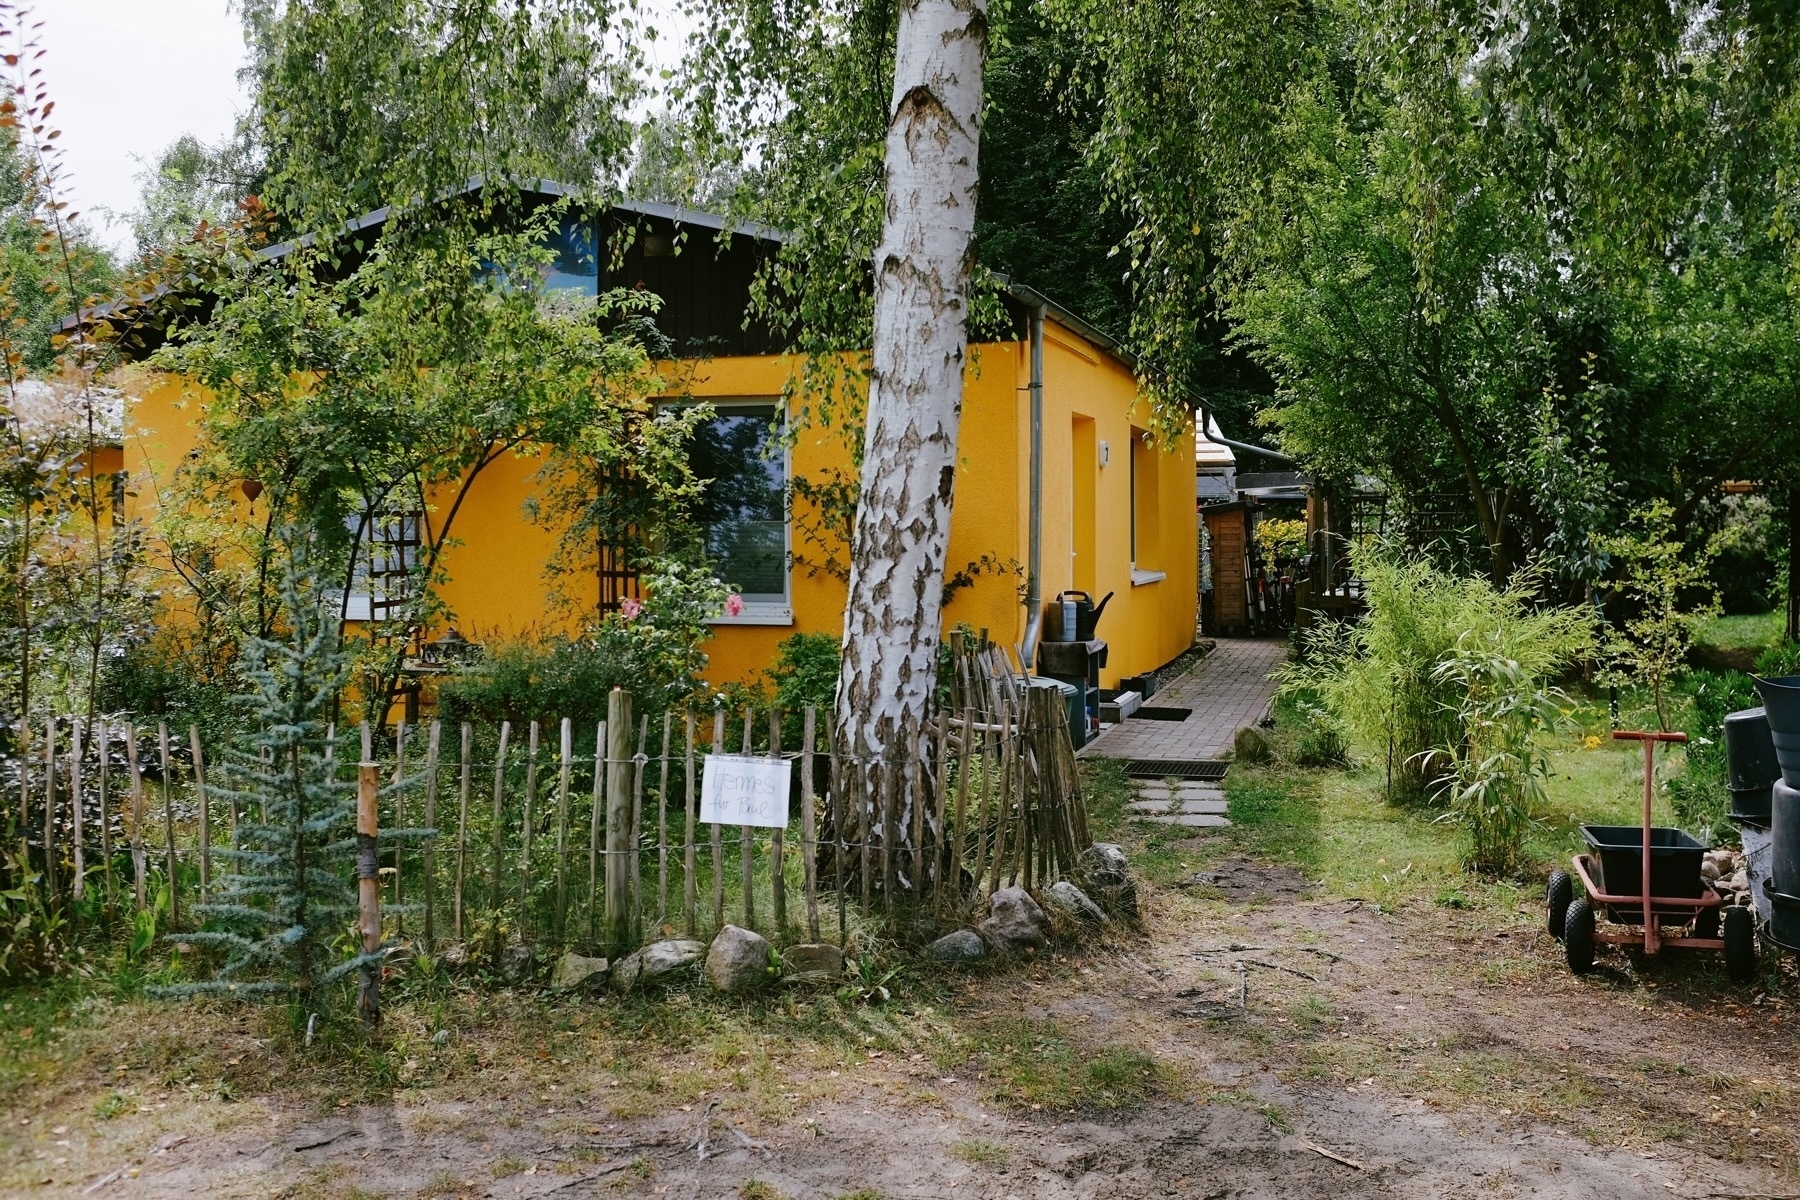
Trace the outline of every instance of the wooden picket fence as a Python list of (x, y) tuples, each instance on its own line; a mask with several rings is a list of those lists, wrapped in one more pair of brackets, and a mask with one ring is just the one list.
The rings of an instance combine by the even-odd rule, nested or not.
[[(834, 740), (820, 712), (692, 710), (634, 715), (629, 695), (615, 690), (598, 728), (576, 728), (572, 722), (452, 726), (439, 723), (347, 732), (360, 746), (334, 735), (328, 751), (347, 792), (357, 789), (360, 765), (372, 762), (384, 784), (382, 829), (431, 829), (432, 835), (383, 845), (380, 876), (387, 933), (432, 951), (491, 952), (510, 944), (616, 951), (669, 933), (705, 937), (730, 921), (782, 941), (847, 941), (860, 922), (898, 913), (960, 924), (990, 891), (1013, 884), (1042, 888), (1065, 874), (1088, 843), (1085, 812), (1060, 691), (1021, 683), (994, 646), (958, 644), (948, 701), (914, 745), (889, 745), (876, 762)], [(206, 787), (209, 756), (199, 730), (63, 718), (45, 722), (26, 772), (28, 844), (46, 896), (65, 904), (101, 887), (103, 911), (143, 910), (167, 891), (166, 932), (194, 927), (192, 905), (212, 895), (241, 814)], [(700, 790), (707, 753), (788, 758), (796, 784), (787, 828), (730, 828), (700, 821)]]

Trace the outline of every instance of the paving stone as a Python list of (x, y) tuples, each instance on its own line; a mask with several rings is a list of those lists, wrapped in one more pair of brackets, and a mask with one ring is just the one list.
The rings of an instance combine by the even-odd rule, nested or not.
[(1227, 801), (1221, 800), (1188, 800), (1172, 802), (1140, 801), (1130, 802), (1125, 806), (1127, 811), (1136, 814), (1205, 813), (1222, 814), (1228, 811)]
[(1219, 828), (1232, 826), (1230, 820), (1222, 815), (1210, 814), (1183, 814), (1179, 815), (1150, 815), (1143, 818), (1154, 822), (1193, 828)]

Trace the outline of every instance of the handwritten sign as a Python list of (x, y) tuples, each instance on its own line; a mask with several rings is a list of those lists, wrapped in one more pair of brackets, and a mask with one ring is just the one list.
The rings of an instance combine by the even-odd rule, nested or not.
[(700, 813), (702, 822), (780, 828), (787, 826), (792, 764), (789, 760), (731, 755), (708, 754), (704, 760)]

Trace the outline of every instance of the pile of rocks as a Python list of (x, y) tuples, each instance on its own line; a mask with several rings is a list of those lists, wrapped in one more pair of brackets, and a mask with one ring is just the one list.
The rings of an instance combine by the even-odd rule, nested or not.
[[(1052, 919), (1029, 893), (1018, 886), (997, 890), (989, 899), (988, 914), (971, 929), (958, 929), (932, 942), (924, 952), (928, 960), (948, 964), (967, 963), (993, 955), (1002, 958), (1030, 957), (1051, 945)], [(1120, 846), (1099, 842), (1083, 852), (1075, 874), (1086, 890), (1075, 881), (1060, 880), (1044, 892), (1045, 901), (1077, 929), (1095, 929), (1117, 918), (1131, 920), (1138, 916), (1136, 889)]]
[(797, 944), (776, 955), (769, 941), (753, 931), (727, 924), (709, 944), (679, 937), (654, 942), (614, 962), (569, 952), (560, 959), (552, 975), (551, 988), (562, 991), (598, 988), (603, 982), (619, 993), (654, 988), (698, 971), (718, 990), (730, 993), (747, 992), (779, 982), (791, 984), (830, 984), (843, 974), (844, 961), (840, 948), (829, 944)]
[(1705, 852), (1701, 869), (1702, 880), (1717, 892), (1726, 906), (1752, 906), (1751, 887), (1744, 855), (1729, 849), (1714, 849)]

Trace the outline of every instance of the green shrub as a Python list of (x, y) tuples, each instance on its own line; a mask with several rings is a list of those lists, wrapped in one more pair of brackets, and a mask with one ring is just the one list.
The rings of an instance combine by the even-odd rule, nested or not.
[(1738, 672), (1691, 671), (1680, 680), (1678, 691), (1689, 700), (1689, 715), (1684, 724), (1687, 735), (1684, 770), (1667, 781), (1666, 790), (1679, 825), (1707, 844), (1735, 834), (1727, 819), (1729, 799), (1722, 733), (1723, 718), (1731, 712), (1760, 705), (1751, 677)]
[(438, 712), (443, 721), (499, 722), (553, 721), (565, 717), (589, 727), (604, 717), (609, 690), (618, 686), (632, 695), (636, 712), (655, 713), (680, 706), (697, 692), (707, 659), (701, 647), (710, 634), (709, 620), (725, 608), (730, 593), (705, 565), (664, 558), (653, 563), (642, 576), (645, 600), (627, 602), (622, 611), (607, 616), (587, 635), (578, 639), (558, 636), (500, 644), (439, 685)]
[(1306, 658), (1283, 669), (1283, 690), (1290, 695), (1312, 694), (1354, 740), (1393, 766), (1393, 801), (1425, 800), (1453, 763), (1442, 754), (1467, 744), (1472, 714), (1468, 707), (1471, 679), (1439, 667), (1475, 650), (1515, 665), (1507, 674), (1536, 692), (1592, 643), (1592, 620), (1586, 610), (1535, 606), (1529, 576), (1504, 589), (1483, 579), (1448, 575), (1423, 560), (1405, 561), (1384, 550), (1357, 553), (1357, 572), (1366, 581), (1367, 611), (1357, 622), (1316, 625), (1304, 645)]
[(1493, 874), (1510, 874), (1520, 866), (1521, 851), (1537, 805), (1542, 801), (1549, 768), (1542, 738), (1561, 721), (1563, 696), (1511, 655), (1498, 649), (1499, 635), (1471, 637), (1433, 670), (1434, 680), (1451, 686), (1462, 698), (1457, 714), (1463, 735), (1445, 747), (1434, 748), (1422, 755), (1447, 769), (1434, 786), (1466, 838), (1465, 866)]

